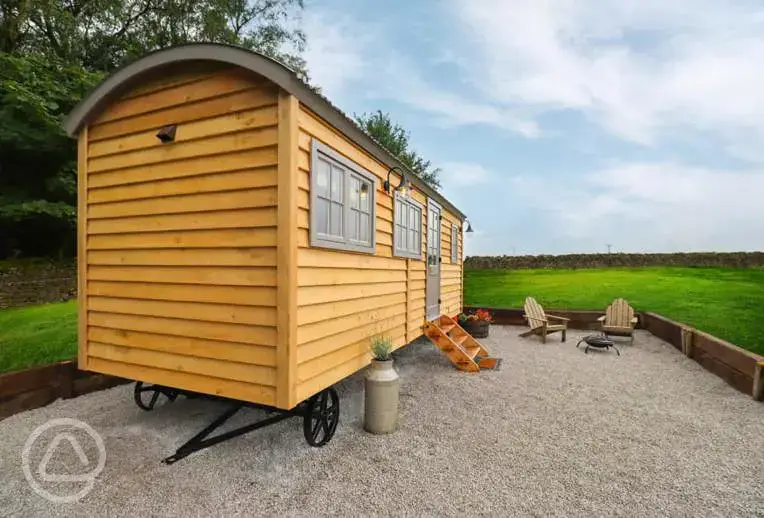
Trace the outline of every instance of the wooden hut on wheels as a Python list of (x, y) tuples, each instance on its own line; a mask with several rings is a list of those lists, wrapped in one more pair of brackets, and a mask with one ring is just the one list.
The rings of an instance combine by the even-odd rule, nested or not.
[(454, 361), (467, 371), (480, 360), (438, 319), (462, 311), (462, 244), (465, 215), (414, 175), (328, 101), (281, 64), (256, 53), (225, 45), (195, 44), (157, 51), (112, 74), (75, 108), (64, 124), (69, 135), (78, 139), (79, 211), (79, 368), (180, 390), (213, 395), (289, 410), (370, 363), (369, 344), (372, 336), (390, 336), (397, 348), (417, 338), (431, 325), (433, 338), (440, 333), (467, 355)]

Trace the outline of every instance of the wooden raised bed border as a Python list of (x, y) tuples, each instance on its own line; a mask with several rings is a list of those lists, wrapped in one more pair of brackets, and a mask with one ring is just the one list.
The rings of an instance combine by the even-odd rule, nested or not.
[(125, 379), (86, 372), (78, 370), (76, 361), (65, 361), (18, 371), (0, 373), (0, 420), (17, 413), (47, 405), (59, 398), (66, 399), (129, 382)]

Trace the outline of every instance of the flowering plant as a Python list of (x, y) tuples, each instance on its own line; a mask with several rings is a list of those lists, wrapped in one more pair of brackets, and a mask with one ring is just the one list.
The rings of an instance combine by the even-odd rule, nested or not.
[(470, 322), (479, 322), (483, 321), (488, 322), (492, 322), (492, 315), (486, 310), (478, 309), (474, 314), (466, 315), (462, 313), (458, 315), (458, 321), (460, 325)]

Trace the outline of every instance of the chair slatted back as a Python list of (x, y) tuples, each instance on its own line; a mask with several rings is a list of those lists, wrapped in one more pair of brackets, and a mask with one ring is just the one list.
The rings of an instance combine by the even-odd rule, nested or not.
[(546, 317), (543, 309), (533, 297), (527, 297), (524, 306), (524, 311), (531, 329), (535, 329), (543, 326), (546, 322)]
[(633, 326), (631, 322), (635, 314), (634, 310), (624, 298), (617, 298), (607, 307), (606, 314), (605, 325), (611, 327), (616, 327), (629, 328)]

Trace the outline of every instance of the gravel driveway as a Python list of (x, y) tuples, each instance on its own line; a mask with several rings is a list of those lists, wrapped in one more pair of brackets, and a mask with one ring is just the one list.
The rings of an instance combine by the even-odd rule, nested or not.
[[(573, 331), (563, 345), (556, 336), (543, 346), (536, 338), (518, 339), (520, 328), (494, 326), (486, 347), (505, 360), (501, 370), (470, 375), (456, 371), (428, 342), (416, 342), (396, 354), (402, 381), (400, 431), (390, 436), (372, 436), (362, 431), (363, 379), (360, 372), (339, 385), (343, 414), (336, 436), (328, 446), (316, 450), (305, 445), (299, 420), (294, 418), (199, 452), (169, 467), (158, 462), (212, 419), (223, 407), (213, 402), (181, 400), (147, 414), (132, 403), (132, 386), (123, 386), (55, 404), (0, 421), (0, 515), (46, 516), (55, 514), (98, 515), (313, 515), (317, 514), (474, 515), (764, 515), (764, 405), (736, 391), (652, 335), (640, 331), (633, 346), (623, 345), (620, 358), (613, 351), (584, 353), (574, 345), (582, 333)], [(72, 417), (90, 424), (104, 439), (108, 459), (91, 492), (76, 504), (53, 504), (32, 492), (21, 469), (21, 452), (30, 433), (49, 419)], [(47, 472), (72, 470), (73, 461), (53, 455)], [(232, 425), (257, 417), (261, 412), (246, 409)], [(39, 465), (45, 449), (32, 453), (31, 466)], [(94, 444), (82, 446), (88, 459), (96, 452)]]

